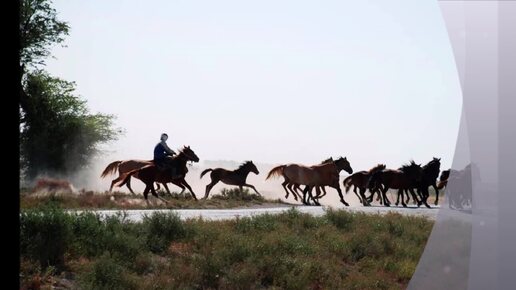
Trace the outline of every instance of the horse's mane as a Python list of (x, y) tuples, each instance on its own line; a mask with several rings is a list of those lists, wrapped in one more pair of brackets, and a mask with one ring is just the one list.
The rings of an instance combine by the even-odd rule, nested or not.
[(440, 163), (439, 159), (435, 158), (433, 158), (433, 159), (422, 167), (424, 169), (431, 168), (429, 167), (435, 166), (437, 168), (438, 165), (440, 165)]
[(241, 170), (246, 166), (252, 163), (252, 161), (248, 160), (250, 161), (246, 161), (241, 164), (237, 169), (237, 170)]
[(320, 164), (326, 164), (324, 163), (334, 162), (333, 157), (329, 157), (329, 158), (321, 162)]
[(415, 163), (414, 160), (410, 160), (410, 163), (406, 164), (404, 164), (399, 168), (397, 169), (402, 171), (405, 172), (415, 166), (420, 167), (420, 166)]
[(372, 173), (382, 170), (386, 168), (386, 165), (384, 164), (379, 164), (369, 170), (368, 173)]

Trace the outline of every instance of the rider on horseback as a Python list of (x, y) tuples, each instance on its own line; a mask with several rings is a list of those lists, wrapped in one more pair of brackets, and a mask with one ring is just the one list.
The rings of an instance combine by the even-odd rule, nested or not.
[(168, 136), (165, 132), (161, 136), (160, 142), (155, 146), (154, 151), (154, 157), (153, 161), (160, 170), (165, 170), (170, 169), (172, 176), (177, 176), (177, 169), (170, 163), (171, 159), (167, 156), (172, 156), (177, 154), (171, 149), (170, 149), (166, 143)]

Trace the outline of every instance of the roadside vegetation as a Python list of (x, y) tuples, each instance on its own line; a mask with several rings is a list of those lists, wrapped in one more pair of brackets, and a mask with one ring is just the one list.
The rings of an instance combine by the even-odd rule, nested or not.
[(143, 196), (139, 194), (134, 195), (120, 192), (106, 193), (98, 193), (91, 191), (84, 191), (77, 193), (67, 193), (45, 192), (32, 193), (29, 191), (22, 191), (20, 197), (20, 204), (22, 209), (36, 208), (45, 205), (50, 205), (66, 209), (119, 209), (123, 210), (136, 209), (162, 208), (179, 209), (209, 209), (265, 206), (269, 204), (277, 206), (285, 203), (278, 199), (274, 200), (266, 199), (253, 193), (246, 189), (241, 192), (237, 189), (222, 189), (219, 193), (212, 196), (206, 200), (194, 200), (189, 193), (181, 194), (174, 192), (170, 195), (163, 191), (158, 191), (158, 194), (169, 202), (168, 205), (149, 194), (149, 204), (147, 204)]
[(145, 217), (140, 224), (126, 220), (122, 211), (118, 216), (103, 218), (92, 212), (69, 214), (56, 206), (46, 205), (40, 207), (22, 210), (20, 218), (20, 238), (21, 260), (20, 277), (22, 289), (47, 286), (64, 288), (95, 289), (259, 289), (267, 288), (284, 289), (396, 289), (405, 288), (416, 267), (434, 222), (422, 217), (404, 216), (397, 214), (375, 215), (342, 211), (328, 211), (318, 218), (293, 209), (278, 215), (265, 215), (226, 221), (210, 221), (195, 219), (183, 221), (174, 213), (157, 213)]

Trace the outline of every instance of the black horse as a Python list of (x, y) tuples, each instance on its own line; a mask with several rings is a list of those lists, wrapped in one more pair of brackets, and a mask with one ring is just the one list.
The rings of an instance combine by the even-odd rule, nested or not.
[(422, 170), (421, 166), (413, 161), (409, 164), (405, 164), (397, 170), (389, 169), (378, 171), (372, 174), (368, 182), (367, 187), (377, 189), (383, 185), (382, 196), (384, 206), (390, 206), (390, 202), (387, 197), (386, 194), (389, 188), (398, 189), (398, 199), (401, 195), (401, 202), (404, 207), (407, 207), (404, 201), (403, 190), (409, 190), (414, 200), (418, 200), (413, 190), (421, 180)]
[(252, 161), (246, 161), (237, 169), (232, 171), (221, 168), (212, 169), (210, 168), (205, 170), (201, 173), (200, 178), (201, 178), (207, 173), (211, 171), (210, 175), (211, 179), (211, 183), (206, 186), (206, 190), (204, 198), (205, 200), (209, 195), (210, 190), (220, 181), (226, 184), (231, 185), (239, 186), (240, 191), (242, 192), (244, 186), (252, 188), (259, 196), (260, 194), (253, 185), (247, 184), (246, 180), (249, 173), (252, 172), (258, 175), (259, 171), (258, 170)]

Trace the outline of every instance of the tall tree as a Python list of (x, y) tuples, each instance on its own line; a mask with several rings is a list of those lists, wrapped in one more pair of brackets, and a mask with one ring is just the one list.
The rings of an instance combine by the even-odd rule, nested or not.
[(87, 165), (91, 157), (98, 153), (98, 145), (115, 139), (120, 135), (121, 131), (113, 127), (114, 116), (103, 114), (90, 114), (86, 102), (74, 94), (75, 88), (75, 83), (53, 77), (40, 68), (45, 64), (45, 59), (50, 56), (51, 46), (62, 43), (69, 30), (68, 24), (58, 20), (56, 10), (52, 8), (50, 0), (20, 0), (20, 57), (21, 79), (22, 83), (20, 95), (20, 166), (29, 180), (41, 173), (71, 173)]

